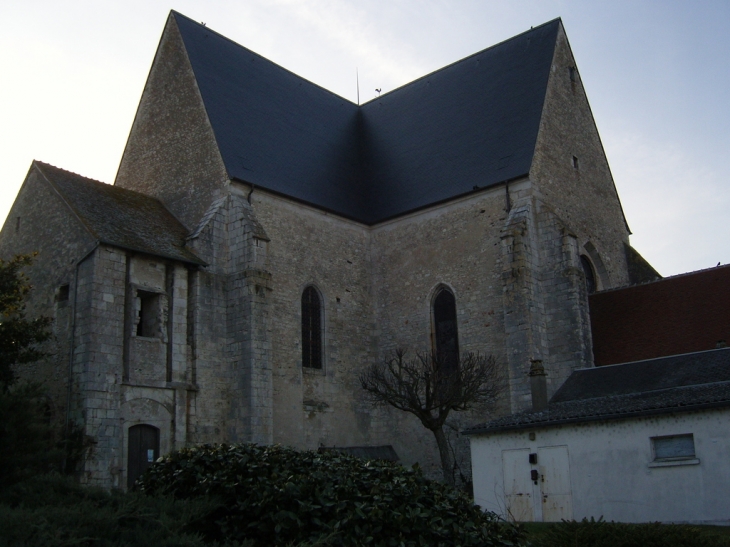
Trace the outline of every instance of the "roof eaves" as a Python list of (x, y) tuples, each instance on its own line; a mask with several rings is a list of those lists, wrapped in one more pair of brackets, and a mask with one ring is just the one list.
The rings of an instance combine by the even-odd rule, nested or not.
[[(196, 256), (194, 253), (186, 249), (178, 255), (173, 255), (169, 253), (162, 253), (155, 251), (151, 251), (148, 249), (142, 249), (112, 241), (101, 239), (99, 243), (115, 247), (129, 251), (185, 263), (200, 266), (208, 266), (209, 264)], [(186, 258), (186, 254), (191, 256)]]
[(681, 413), (704, 410), (730, 407), (730, 400), (705, 403), (675, 406), (662, 408), (620, 413), (599, 414), (592, 416), (583, 416), (571, 418), (565, 418), (554, 420), (547, 419), (543, 421), (538, 421), (491, 427), (485, 426), (475, 426), (462, 431), (466, 435), (482, 434), (531, 429), (556, 427), (562, 425), (602, 421), (611, 421), (664, 414)]

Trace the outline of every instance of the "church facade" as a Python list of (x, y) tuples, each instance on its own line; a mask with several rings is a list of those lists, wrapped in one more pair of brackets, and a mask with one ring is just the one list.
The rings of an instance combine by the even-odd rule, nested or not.
[[(541, 360), (550, 396), (575, 369), (594, 366), (587, 292), (624, 286), (656, 274), (629, 245), (629, 230), (561, 20), (551, 21), (358, 106), (301, 78), (178, 13), (171, 12), (158, 47), (114, 185), (105, 184), (35, 161), (0, 234), (2, 257), (38, 251), (37, 259), (29, 274), (35, 287), (28, 311), (53, 316), (56, 346), (53, 357), (22, 372), (45, 380), (58, 417), (82, 428), (91, 447), (82, 472), (85, 482), (123, 488), (157, 455), (188, 445), (209, 442), (279, 443), (300, 448), (392, 446), (403, 464), (420, 463), (428, 473), (439, 473), (438, 452), (432, 436), (409, 414), (368, 404), (358, 378), (364, 368), (398, 348), (426, 351), (445, 340), (462, 350), (495, 356), (510, 384), (497, 412), (507, 414), (531, 407), (529, 368)], [(483, 416), (462, 416), (452, 430), (484, 420)]]

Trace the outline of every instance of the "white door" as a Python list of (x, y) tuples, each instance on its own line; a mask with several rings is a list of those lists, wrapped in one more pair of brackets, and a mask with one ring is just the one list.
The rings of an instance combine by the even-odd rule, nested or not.
[(567, 446), (538, 448), (538, 463), (540, 475), (540, 483), (542, 498), (542, 514), (544, 522), (557, 522), (563, 519), (568, 520), (573, 519), (572, 504), (572, 493), (570, 481), (568, 450)]
[(530, 479), (529, 449), (517, 449), (502, 451), (505, 503), (505, 515), (511, 520), (522, 522), (534, 520), (533, 514), (532, 483)]

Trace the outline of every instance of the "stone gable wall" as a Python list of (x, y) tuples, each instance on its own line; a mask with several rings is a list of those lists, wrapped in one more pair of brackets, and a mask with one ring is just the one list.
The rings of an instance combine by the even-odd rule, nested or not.
[[(18, 371), (20, 378), (42, 380), (51, 407), (54, 421), (61, 425), (65, 422), (67, 409), (71, 326), (77, 261), (94, 248), (95, 241), (73, 213), (63, 202), (38, 168), (32, 167), (10, 211), (0, 234), (1, 259), (7, 260), (18, 254), (37, 254), (32, 267), (24, 269), (33, 287), (27, 302), (26, 317), (33, 318), (42, 315), (54, 318), (52, 328), (54, 339), (47, 344), (46, 349), (52, 354), (49, 358), (25, 365)], [(58, 300), (61, 285), (68, 285), (68, 300)]]
[(213, 201), (225, 195), (224, 189), (228, 179), (183, 43), (172, 14), (170, 15), (148, 78), (117, 174), (115, 184), (156, 197), (185, 225), (192, 231)]
[[(558, 36), (530, 178), (534, 181), (537, 197), (551, 208), (571, 233), (576, 236), (581, 253), (589, 257), (597, 271), (599, 289), (621, 286), (629, 281), (623, 244), (628, 242), (629, 233), (610, 171), (579, 73), (562, 26)], [(596, 251), (588, 252), (586, 244), (592, 244)], [(577, 168), (573, 164), (574, 155), (577, 159)]]

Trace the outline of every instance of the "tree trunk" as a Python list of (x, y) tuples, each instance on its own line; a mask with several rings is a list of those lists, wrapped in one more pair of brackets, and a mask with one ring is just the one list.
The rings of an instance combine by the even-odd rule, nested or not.
[(453, 464), (451, 454), (446, 437), (443, 430), (443, 425), (432, 431), (436, 439), (439, 451), (442, 466), (443, 478), (445, 483), (454, 487)]

